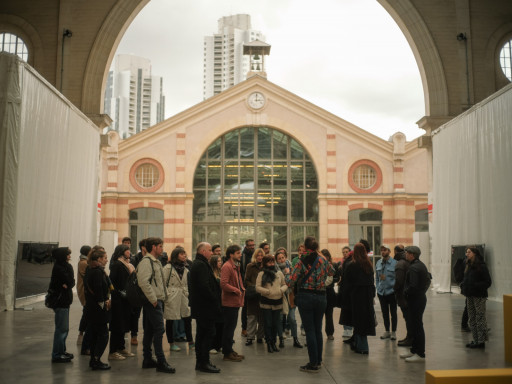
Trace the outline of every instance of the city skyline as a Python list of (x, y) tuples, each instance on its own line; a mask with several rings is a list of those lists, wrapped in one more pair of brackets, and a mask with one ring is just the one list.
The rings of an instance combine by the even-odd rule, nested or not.
[(116, 53), (133, 54), (151, 59), (153, 74), (163, 77), (166, 100), (165, 119), (201, 102), (203, 86), (203, 38), (216, 32), (218, 19), (225, 16), (242, 13), (250, 14), (253, 28), (262, 32), (273, 50), (267, 61), (268, 80), (294, 93), (312, 103), (386, 140), (397, 131), (403, 132), (409, 141), (425, 133), (415, 123), (425, 115), (423, 89), (418, 68), (411, 49), (398, 26), (391, 17), (376, 1), (370, 0), (324, 0), (321, 7), (311, 5), (306, 1), (281, 1), (276, 4), (263, 0), (256, 4), (245, 1), (220, 0), (214, 4), (205, 0), (197, 0), (193, 2), (152, 0), (137, 16), (124, 35)]

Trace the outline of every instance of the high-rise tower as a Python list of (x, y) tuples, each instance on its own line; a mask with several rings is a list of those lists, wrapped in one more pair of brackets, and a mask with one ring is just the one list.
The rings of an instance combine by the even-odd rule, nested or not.
[(223, 17), (218, 20), (218, 33), (204, 38), (204, 64), (203, 97), (205, 99), (217, 94), (226, 89), (246, 79), (246, 76), (249, 71), (249, 57), (243, 55), (243, 45), (256, 40), (264, 41), (265, 38), (260, 31), (251, 30), (251, 22), (250, 15), (242, 14), (229, 16)]
[(118, 131), (121, 138), (125, 138), (142, 131), (164, 119), (165, 109), (165, 98), (162, 91), (163, 83), (162, 77), (151, 75), (151, 64), (148, 59), (131, 55), (122, 54), (116, 56), (113, 71), (109, 72), (105, 94), (105, 113), (111, 117), (114, 123), (107, 129)]

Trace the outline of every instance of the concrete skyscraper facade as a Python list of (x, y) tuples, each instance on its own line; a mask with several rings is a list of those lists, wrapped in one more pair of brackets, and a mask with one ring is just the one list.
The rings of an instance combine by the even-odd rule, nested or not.
[(151, 75), (151, 63), (148, 59), (132, 55), (122, 54), (116, 56), (113, 70), (109, 72), (105, 94), (105, 113), (111, 117), (113, 122), (108, 129), (118, 131), (121, 138), (125, 138), (142, 131), (164, 119), (165, 109), (165, 97), (162, 90), (163, 84), (162, 77)]
[(243, 55), (243, 45), (252, 41), (257, 40), (264, 41), (265, 38), (260, 31), (253, 30), (251, 26), (251, 20), (250, 15), (244, 14), (235, 15), (223, 17), (218, 20), (218, 33), (204, 38), (204, 67), (203, 90), (203, 98), (206, 99), (246, 79), (247, 72), (249, 71), (249, 58)]

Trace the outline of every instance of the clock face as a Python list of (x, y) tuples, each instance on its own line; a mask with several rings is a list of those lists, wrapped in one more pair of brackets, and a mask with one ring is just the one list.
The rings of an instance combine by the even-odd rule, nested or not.
[(254, 109), (258, 109), (262, 108), (265, 104), (265, 98), (263, 94), (259, 92), (255, 92), (251, 94), (250, 94), (248, 98), (248, 103), (250, 107)]

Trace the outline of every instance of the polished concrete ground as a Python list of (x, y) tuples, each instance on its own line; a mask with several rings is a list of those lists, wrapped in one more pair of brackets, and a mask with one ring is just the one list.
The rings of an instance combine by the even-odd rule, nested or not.
[[(460, 333), (460, 321), (465, 299), (458, 294), (437, 294), (430, 291), (424, 319), (427, 342), (425, 363), (407, 363), (398, 357), (402, 349), (390, 340), (381, 340), (378, 336), (369, 338), (370, 354), (366, 356), (353, 353), (347, 345), (342, 343), (342, 326), (336, 326), (335, 341), (324, 341), (324, 366), (318, 374), (308, 374), (299, 371), (298, 367), (308, 361), (306, 349), (293, 349), (291, 338), (285, 341), (286, 347), (279, 353), (268, 354), (263, 344), (246, 347), (238, 329), (235, 336), (235, 350), (245, 355), (247, 359), (242, 363), (223, 362), (221, 355), (212, 356), (212, 361), (223, 371), (219, 374), (198, 373), (194, 370), (195, 356), (181, 343), (182, 351), (170, 353), (168, 344), (164, 340), (164, 348), (170, 364), (177, 368), (177, 374), (171, 375), (141, 369), (142, 355), (142, 345), (131, 348), (138, 356), (122, 361), (111, 362), (112, 370), (104, 372), (92, 372), (88, 367), (88, 357), (80, 356), (76, 341), (81, 309), (76, 299), (71, 309), (70, 322), (70, 332), (67, 343), (68, 351), (77, 355), (71, 364), (51, 364), (50, 360), (53, 332), (53, 313), (40, 302), (14, 311), (0, 313), (0, 384), (17, 383), (135, 383), (161, 383), (165, 380), (171, 380), (181, 384), (194, 383), (242, 383), (247, 384), (313, 382), (319, 384), (348, 383), (423, 383), (426, 369), (502, 368), (512, 366), (504, 361), (503, 318), (502, 302), (487, 301), (487, 320), (491, 329), (489, 341), (485, 350), (469, 350), (464, 347), (471, 339), (470, 333)], [(400, 339), (404, 334), (404, 323), (400, 315), (397, 333)], [(383, 331), (380, 309), (377, 305), (379, 324), (377, 330), (379, 336)], [(339, 308), (335, 313), (336, 320), (339, 314)]]

